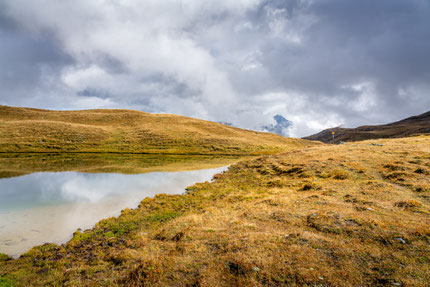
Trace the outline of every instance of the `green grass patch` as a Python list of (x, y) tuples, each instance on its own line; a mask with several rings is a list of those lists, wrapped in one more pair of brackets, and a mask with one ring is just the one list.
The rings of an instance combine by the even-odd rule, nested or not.
[(151, 222), (165, 222), (173, 219), (181, 215), (181, 213), (170, 211), (166, 211), (164, 212), (160, 212), (149, 216), (145, 219)]
[(15, 281), (12, 279), (5, 276), (0, 276), (0, 287), (10, 287), (15, 286)]
[(8, 255), (1, 253), (0, 254), (0, 263), (2, 261), (6, 261), (11, 259)]

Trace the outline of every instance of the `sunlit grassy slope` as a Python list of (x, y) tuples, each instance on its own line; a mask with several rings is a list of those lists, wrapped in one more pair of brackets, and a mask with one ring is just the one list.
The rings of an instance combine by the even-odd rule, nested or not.
[(10, 260), (4, 255), (0, 262), (0, 281), (21, 286), (224, 286), (428, 286), (430, 279), (430, 136), (367, 141), (342, 145), (323, 145), (289, 151), (280, 155), (265, 156), (235, 164), (226, 172), (215, 176), (215, 181), (196, 184), (184, 195), (159, 195), (152, 199), (144, 199), (136, 210), (123, 210), (120, 217), (103, 220), (92, 230), (76, 233), (70, 242), (62, 246), (49, 244), (35, 248), (17, 260)]
[(166, 114), (152, 114), (130, 110), (96, 110), (74, 111), (54, 111), (0, 106), (0, 152), (104, 152), (137, 153), (192, 154), (264, 154), (278, 152), (287, 148), (302, 147), (311, 145), (315, 143), (298, 139), (289, 139), (273, 134), (240, 129), (216, 123), (181, 116)]

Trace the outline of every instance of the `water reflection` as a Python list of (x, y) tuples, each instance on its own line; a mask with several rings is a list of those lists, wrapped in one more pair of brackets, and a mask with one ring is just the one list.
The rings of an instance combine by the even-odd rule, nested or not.
[(73, 171), (89, 173), (114, 173), (135, 174), (151, 172), (168, 171), (180, 171), (204, 169), (212, 168), (229, 165), (243, 158), (235, 156), (183, 155), (154, 155), (132, 154), (98, 154), (84, 153), (78, 154), (74, 153), (58, 154), (38, 154), (0, 153), (0, 178), (9, 178), (37, 172), (42, 172)]
[(17, 177), (0, 179), (0, 253), (5, 253), (16, 257), (32, 247), (46, 242), (63, 243), (70, 239), (74, 231), (79, 228), (84, 229), (90, 228), (101, 219), (119, 215), (120, 211), (126, 207), (135, 208), (144, 197), (151, 197), (158, 193), (175, 194), (183, 193), (186, 187), (195, 183), (210, 180), (214, 174), (223, 171), (226, 167), (215, 168), (194, 171), (172, 172), (155, 172), (131, 175), (110, 173), (96, 173), (92, 174), (76, 172), (55, 172), (35, 173)]

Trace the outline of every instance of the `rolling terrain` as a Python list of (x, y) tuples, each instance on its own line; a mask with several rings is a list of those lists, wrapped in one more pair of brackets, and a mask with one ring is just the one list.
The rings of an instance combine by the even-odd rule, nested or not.
[[(3, 165), (0, 176), (6, 177), (24, 174), (39, 166), (41, 172), (68, 169), (89, 172), (103, 172), (119, 168), (125, 173), (143, 172), (161, 169), (176, 169), (184, 160), (199, 168), (201, 164), (222, 164), (224, 160), (209, 154), (235, 155), (264, 154), (239, 161), (238, 157), (230, 157), (232, 164), (227, 172), (214, 175), (214, 181), (191, 185), (183, 195), (159, 194), (153, 198), (144, 198), (136, 209), (124, 209), (120, 216), (104, 219), (89, 230), (77, 230), (70, 241), (62, 245), (48, 244), (35, 247), (15, 260), (0, 253), (0, 286), (331, 286), (426, 286), (430, 279), (430, 135), (411, 136), (415, 133), (423, 133), (429, 115), (425, 114), (385, 126), (396, 139), (375, 139), (338, 145), (329, 145), (233, 128), (220, 124), (171, 115), (155, 115), (128, 110), (54, 111), (0, 107), (0, 161)], [(180, 154), (207, 154), (201, 157), (188, 159), (174, 156)], [(126, 153), (172, 154), (167, 156), (124, 154)], [(92, 163), (96, 168), (88, 170), (85, 163)]]
[(32, 249), (16, 260), (0, 254), (0, 286), (7, 286), (352, 286), (428, 286), (430, 277), (430, 135), (397, 139), (383, 139), (336, 145), (321, 145), (290, 150), (276, 155), (267, 155), (233, 164), (227, 172), (215, 175), (212, 182), (198, 183), (188, 188), (185, 195), (158, 195), (153, 198), (145, 198), (136, 209), (125, 209), (119, 217), (102, 220), (91, 230), (77, 231), (69, 242), (62, 245), (46, 244)]
[[(304, 138), (305, 139), (315, 141), (320, 141), (326, 143), (337, 143), (341, 141), (347, 142), (348, 141), (357, 141), (381, 138), (397, 138), (425, 134), (430, 134), (430, 111), (428, 112), (417, 116), (413, 116), (397, 122), (383, 125), (368, 125), (355, 128), (343, 128), (337, 127), (324, 130), (318, 133)], [(335, 132), (335, 136), (333, 140), (332, 132)]]
[(240, 129), (217, 123), (168, 114), (153, 114), (130, 110), (95, 110), (73, 111), (54, 111), (26, 108), (19, 108), (0, 106), (0, 152), (10, 152), (66, 153), (70, 152), (79, 153), (142, 153), (165, 154), (221, 154), (234, 155), (267, 154), (279, 152), (286, 149), (310, 146), (317, 144), (299, 139), (292, 139), (273, 134)]

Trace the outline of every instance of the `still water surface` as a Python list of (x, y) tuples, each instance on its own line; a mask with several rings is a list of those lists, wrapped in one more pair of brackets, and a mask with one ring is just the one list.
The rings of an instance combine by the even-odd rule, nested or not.
[(67, 242), (78, 228), (85, 229), (90, 228), (101, 219), (119, 215), (121, 210), (125, 208), (135, 208), (144, 197), (152, 197), (158, 193), (175, 194), (180, 194), (184, 192), (186, 187), (198, 182), (203, 182), (211, 179), (213, 175), (227, 169), (227, 166), (193, 171), (171, 172), (155, 172), (131, 175), (112, 173), (97, 173), (93, 174), (77, 172), (39, 172), (17, 177), (0, 179), (0, 252), (16, 257), (25, 252), (34, 246), (49, 242), (60, 244)]

